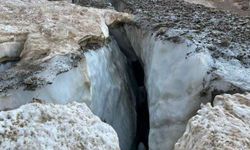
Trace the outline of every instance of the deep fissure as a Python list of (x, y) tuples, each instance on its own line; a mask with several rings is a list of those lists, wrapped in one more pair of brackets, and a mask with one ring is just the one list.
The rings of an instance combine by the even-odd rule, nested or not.
[[(134, 145), (132, 146), (132, 150), (136, 149), (141, 150), (148, 149), (148, 145), (149, 129), (150, 125), (149, 124), (149, 112), (147, 96), (147, 91), (145, 85), (145, 76), (143, 64), (139, 57), (135, 54), (135, 51), (132, 46), (129, 39), (128, 40), (127, 34), (123, 27), (123, 25), (119, 24), (114, 27), (110, 28), (111, 35), (113, 36), (123, 54), (125, 55), (127, 62), (127, 70), (130, 78), (131, 84), (132, 87), (130, 87), (133, 91), (136, 98), (136, 112), (137, 116), (136, 123), (137, 124), (136, 137), (134, 141)], [(111, 0), (110, 2), (112, 3), (115, 8), (119, 11), (126, 10), (127, 6), (126, 2), (121, 1)], [(211, 97), (212, 97), (210, 101), (213, 105), (214, 96), (225, 93), (227, 91), (215, 90), (214, 91), (210, 91), (211, 93)], [(232, 93), (234, 93), (239, 90), (233, 90)], [(87, 3), (89, 4), (83, 4), (86, 5), (91, 5), (91, 3)], [(77, 2), (75, 1), (71, 1), (75, 3)], [(173, 41), (171, 41), (175, 43), (177, 42)], [(106, 122), (105, 120), (102, 121)], [(99, 7), (98, 4), (97, 7)]]
[(117, 27), (110, 29), (111, 33), (111, 34), (116, 40), (118, 45), (125, 56), (127, 60), (128, 64), (128, 69), (127, 71), (129, 72), (130, 80), (132, 83), (132, 88), (134, 92), (136, 99), (136, 110), (137, 118), (136, 125), (137, 123), (136, 137), (134, 143), (134, 148), (137, 149), (148, 149), (148, 144), (149, 128), (149, 113), (147, 95), (147, 91), (145, 85), (145, 76), (143, 64), (140, 60), (136, 55), (134, 50), (131, 45), (126, 35), (126, 33), (122, 25), (121, 27)]
[(136, 105), (137, 117), (137, 127), (136, 142), (136, 146), (139, 147), (139, 145), (143, 144), (147, 150), (148, 148), (148, 143), (149, 125), (149, 114), (147, 96), (147, 92), (144, 83), (144, 71), (139, 61), (138, 60), (133, 62), (132, 63), (132, 71), (137, 83)]

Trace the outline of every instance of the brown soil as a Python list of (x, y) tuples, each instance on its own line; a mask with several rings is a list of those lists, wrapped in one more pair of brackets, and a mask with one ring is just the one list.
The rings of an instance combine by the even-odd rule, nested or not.
[[(224, 10), (228, 10), (234, 13), (235, 13), (245, 16), (250, 16), (250, 1), (248, 0), (204, 0), (204, 2), (211, 4), (213, 7)], [(190, 2), (194, 2), (197, 0), (187, 0), (186, 1)], [(200, 1), (198, 0), (196, 1)]]

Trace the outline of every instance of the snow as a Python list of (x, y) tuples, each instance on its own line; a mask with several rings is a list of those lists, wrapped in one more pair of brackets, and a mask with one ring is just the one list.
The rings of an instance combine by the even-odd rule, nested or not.
[(9, 111), (4, 111), (0, 112), (0, 139), (1, 143), (0, 145), (0, 149), (19, 150), (23, 149), (30, 150), (38, 150), (42, 149), (53, 150), (83, 149), (90, 150), (96, 149), (105, 150), (120, 150), (119, 145), (118, 138), (116, 132), (112, 128), (112, 127), (104, 123), (90, 111), (90, 109), (83, 103), (77, 103), (76, 102), (66, 105), (43, 104), (37, 103), (28, 104), (24, 105), (17, 109)]

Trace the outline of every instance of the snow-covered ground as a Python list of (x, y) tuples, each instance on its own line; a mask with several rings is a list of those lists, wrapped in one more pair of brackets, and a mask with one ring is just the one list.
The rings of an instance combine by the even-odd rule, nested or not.
[(17, 109), (9, 111), (4, 111), (0, 112), (0, 139), (1, 143), (0, 145), (0, 149), (19, 150), (39, 150), (43, 149), (52, 150), (67, 150), (69, 149), (80, 150), (84, 149), (89, 150), (97, 149), (108, 150), (119, 150), (119, 144), (117, 135), (113, 128), (109, 125), (102, 122), (98, 117), (93, 114), (87, 106), (83, 103), (77, 103), (76, 102), (66, 105), (45, 104), (37, 103), (26, 104)]

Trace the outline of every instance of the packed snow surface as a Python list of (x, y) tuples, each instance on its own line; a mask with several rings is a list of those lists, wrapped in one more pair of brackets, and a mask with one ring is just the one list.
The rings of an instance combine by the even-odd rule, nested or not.
[(24, 105), (17, 109), (9, 111), (4, 111), (0, 112), (0, 142), (0, 149), (19, 150), (25, 149), (28, 150), (39, 150), (43, 149), (66, 150), (70, 149), (79, 150), (85, 149), (86, 150), (91, 150), (95, 149), (102, 150), (120, 150), (119, 145), (118, 138), (116, 132), (112, 128), (112, 127), (102, 122), (98, 117), (93, 114), (87, 106), (83, 103), (77, 103), (76, 102), (66, 105), (43, 104), (39, 103), (33, 103)]
[(198, 114), (191, 118), (188, 123), (186, 130), (184, 134), (178, 141), (175, 145), (175, 150), (190, 150), (197, 149), (195, 150), (208, 149), (232, 149), (243, 150), (250, 149), (250, 113), (250, 93), (246, 94), (236, 94), (232, 95), (228, 94), (220, 95), (216, 96), (214, 100), (214, 107), (210, 103), (202, 106), (202, 107), (198, 112)]

